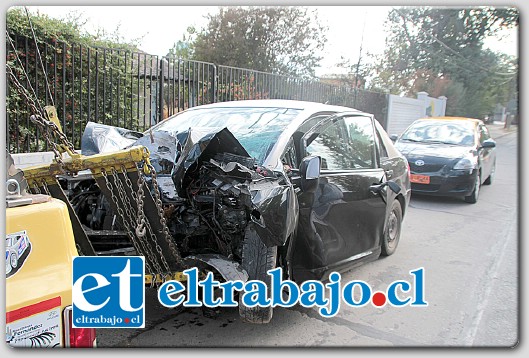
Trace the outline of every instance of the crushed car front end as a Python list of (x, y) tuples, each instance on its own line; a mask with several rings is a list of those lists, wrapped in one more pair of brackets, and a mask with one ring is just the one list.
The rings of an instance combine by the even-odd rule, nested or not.
[[(172, 243), (176, 246), (181, 265), (170, 265), (176, 260), (169, 244), (165, 248), (163, 239), (158, 247), (154, 241), (130, 239), (134, 234), (131, 223), (138, 214), (133, 194), (119, 193), (120, 187), (127, 189), (127, 185), (118, 184), (117, 178), (125, 178), (125, 173), (92, 180), (91, 175), (83, 176), (62, 177), (64, 187), (67, 191), (82, 225), (86, 228), (95, 250), (100, 255), (131, 254), (145, 254), (147, 270), (155, 275), (166, 268), (163, 260), (167, 261), (172, 271), (198, 265), (212, 266), (226, 280), (240, 278), (239, 264), (243, 264), (243, 242), (248, 233), (255, 234), (266, 247), (283, 246), (297, 225), (297, 198), (292, 185), (284, 173), (259, 166), (228, 129), (194, 128), (172, 135), (163, 131), (154, 131), (143, 136), (106, 125), (88, 123), (82, 145), (83, 154), (100, 155), (107, 151), (112, 151), (124, 146), (131, 148), (140, 144), (148, 149), (154, 176), (144, 175), (144, 180), (151, 188), (152, 203), (146, 198), (143, 210), (148, 221), (157, 221), (157, 211), (161, 211)], [(130, 193), (137, 192), (138, 173), (127, 173), (130, 178)], [(218, 265), (219, 260), (224, 260), (226, 265)], [(158, 259), (162, 255), (169, 257)]]

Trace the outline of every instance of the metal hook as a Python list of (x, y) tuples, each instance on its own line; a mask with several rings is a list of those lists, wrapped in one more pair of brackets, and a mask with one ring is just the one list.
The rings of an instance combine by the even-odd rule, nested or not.
[[(9, 179), (6, 181), (6, 185), (7, 195), (14, 196), (20, 196), (20, 185), (17, 180), (13, 179)], [(13, 185), (14, 185), (15, 190), (13, 191), (10, 190), (10, 186)]]

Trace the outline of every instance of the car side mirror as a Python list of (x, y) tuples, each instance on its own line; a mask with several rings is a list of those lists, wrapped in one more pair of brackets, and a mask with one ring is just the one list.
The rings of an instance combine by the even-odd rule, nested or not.
[(308, 156), (303, 159), (300, 166), (301, 188), (303, 192), (314, 192), (318, 186), (320, 174), (321, 158), (318, 156)]
[(486, 140), (482, 143), (482, 148), (492, 148), (496, 147), (496, 142), (491, 138), (490, 138)]
[(396, 183), (392, 181), (388, 181), (380, 184), (375, 184), (370, 186), (369, 190), (375, 194), (376, 194), (380, 193), (384, 187), (388, 186), (395, 194), (400, 194), (401, 190), (400, 186)]
[(394, 134), (393, 133), (390, 137), (390, 138), (394, 144), (397, 140), (398, 138), (398, 135)]
[(388, 181), (387, 183), (389, 188), (396, 194), (398, 194), (402, 191), (401, 190), (400, 186), (396, 183), (392, 181)]

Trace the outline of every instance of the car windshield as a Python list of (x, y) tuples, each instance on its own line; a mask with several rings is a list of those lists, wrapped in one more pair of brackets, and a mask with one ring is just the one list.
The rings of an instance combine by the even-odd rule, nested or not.
[(258, 163), (262, 164), (271, 149), (280, 135), (284, 130), (301, 111), (300, 109), (269, 107), (229, 107), (225, 108), (206, 108), (186, 111), (179, 114), (155, 127), (154, 130), (168, 132), (174, 135), (178, 132), (184, 131), (190, 128), (222, 128), (226, 127), (237, 139), (251, 156), (255, 158)]
[(399, 140), (406, 141), (428, 143), (438, 143), (454, 145), (471, 146), (475, 143), (474, 136), (474, 126), (472, 122), (432, 121), (428, 120), (426, 121), (418, 121), (411, 125), (403, 134)]

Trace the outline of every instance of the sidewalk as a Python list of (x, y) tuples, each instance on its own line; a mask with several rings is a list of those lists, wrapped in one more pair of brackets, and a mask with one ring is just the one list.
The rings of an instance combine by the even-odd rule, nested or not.
[(491, 124), (486, 124), (487, 128), (488, 128), (492, 138), (496, 140), (497, 139), (509, 134), (513, 133), (517, 133), (518, 129), (518, 125), (513, 125), (511, 124), (510, 128), (508, 130), (504, 128), (505, 123), (501, 122), (497, 122), (497, 121)]

